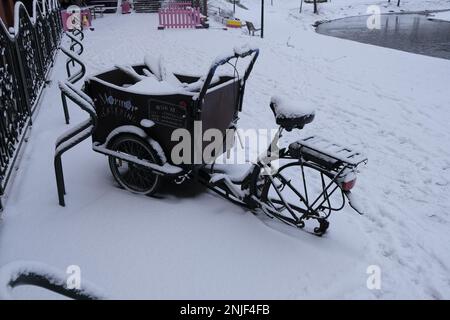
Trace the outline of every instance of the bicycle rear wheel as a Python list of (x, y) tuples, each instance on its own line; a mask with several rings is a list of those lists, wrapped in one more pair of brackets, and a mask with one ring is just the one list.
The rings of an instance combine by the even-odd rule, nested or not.
[(337, 211), (342, 209), (345, 204), (345, 198), (340, 188), (334, 181), (333, 175), (317, 166), (312, 163), (296, 161), (291, 161), (281, 166), (274, 174), (263, 176), (264, 183), (260, 183), (256, 190), (263, 205), (263, 211), (270, 216), (280, 219), (284, 222), (299, 228), (305, 228), (305, 221), (312, 219), (318, 222), (319, 226), (313, 229), (314, 233), (320, 235), (327, 231), (329, 224), (327, 220), (332, 211)]

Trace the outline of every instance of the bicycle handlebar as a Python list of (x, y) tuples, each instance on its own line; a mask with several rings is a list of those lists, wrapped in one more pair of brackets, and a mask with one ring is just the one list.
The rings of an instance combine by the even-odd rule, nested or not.
[(215, 62), (211, 67), (206, 78), (198, 98), (199, 104), (201, 104), (205, 96), (210, 85), (214, 75), (218, 67), (224, 65), (233, 59), (244, 58), (253, 54), (253, 57), (246, 70), (243, 78), (244, 82), (247, 80), (252, 70), (253, 66), (257, 59), (259, 54), (259, 49), (250, 49), (242, 53), (237, 53), (235, 50), (235, 54), (227, 57)]

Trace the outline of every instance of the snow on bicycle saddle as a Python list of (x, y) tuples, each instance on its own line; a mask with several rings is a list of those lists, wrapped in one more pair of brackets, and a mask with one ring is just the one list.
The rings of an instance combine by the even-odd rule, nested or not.
[(288, 131), (290, 131), (293, 129), (302, 129), (304, 125), (312, 122), (314, 118), (315, 114), (314, 110), (310, 108), (300, 107), (297, 102), (288, 101), (278, 96), (272, 96), (270, 106), (274, 114), (276, 119), (276, 123)]

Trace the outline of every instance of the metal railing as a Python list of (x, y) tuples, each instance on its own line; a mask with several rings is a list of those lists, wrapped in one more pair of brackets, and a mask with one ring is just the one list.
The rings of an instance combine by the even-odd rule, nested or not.
[(33, 0), (33, 11), (31, 15), (21, 2), (16, 2), (14, 10), (14, 27), (8, 29), (0, 18), (0, 212), (3, 208), (2, 201), (18, 159), (22, 146), (32, 122), (32, 116), (39, 102), (42, 91), (45, 87), (48, 74), (53, 64), (60, 42), (62, 34), (62, 24), (58, 0)]
[(83, 78), (86, 72), (86, 68), (80, 57), (84, 50), (82, 42), (84, 38), (83, 29), (72, 28), (74, 29), (64, 32), (71, 41), (69, 50), (61, 46), (62, 52), (67, 56), (66, 65), (67, 79), (63, 82), (59, 82), (59, 86), (61, 93), (62, 102), (66, 124), (69, 124), (70, 118), (68, 108), (68, 99), (83, 110), (89, 114), (89, 118), (63, 133), (57, 140), (55, 144), (54, 167), (58, 193), (59, 203), (61, 206), (65, 206), (64, 196), (66, 192), (65, 187), (62, 163), (62, 156), (65, 152), (74, 147), (89, 137), (90, 137), (97, 123), (97, 116), (94, 108), (94, 104), (90, 97), (85, 94), (82, 90), (76, 88), (75, 84)]
[[(84, 77), (86, 72), (86, 68), (84, 64), (80, 59), (81, 54), (85, 51), (82, 42), (84, 38), (84, 34), (82, 29), (72, 28), (74, 29), (64, 32), (71, 41), (69, 50), (62, 48), (62, 52), (69, 58), (66, 61), (66, 66), (67, 80), (65, 80), (71, 84), (74, 84), (79, 81)], [(61, 96), (63, 108), (65, 119), (66, 124), (70, 124), (70, 116), (67, 102), (67, 98), (64, 92), (65, 91), (61, 91)], [(75, 69), (75, 72), (72, 74), (71, 68)], [(78, 70), (73, 67), (79, 66)]]

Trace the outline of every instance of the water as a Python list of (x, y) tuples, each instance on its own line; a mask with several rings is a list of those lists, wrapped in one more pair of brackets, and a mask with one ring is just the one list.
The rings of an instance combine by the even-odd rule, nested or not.
[(316, 31), (322, 34), (369, 44), (396, 49), (409, 52), (447, 59), (450, 59), (450, 22), (429, 20), (427, 14), (385, 14), (380, 16), (381, 22), (381, 28), (370, 30), (367, 26), (367, 22), (368, 16), (363, 16), (351, 17), (335, 20), (321, 24), (317, 27)]

